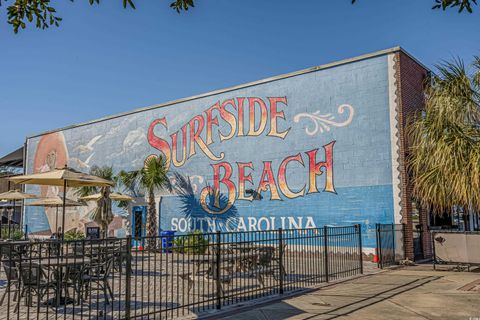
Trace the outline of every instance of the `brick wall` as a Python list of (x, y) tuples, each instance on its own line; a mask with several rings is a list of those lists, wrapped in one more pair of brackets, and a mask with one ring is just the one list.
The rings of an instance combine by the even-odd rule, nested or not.
[[(412, 184), (408, 176), (406, 162), (408, 150), (408, 143), (406, 129), (406, 124), (410, 116), (424, 108), (424, 85), (428, 72), (426, 69), (413, 59), (403, 52), (397, 52), (395, 55), (395, 63), (397, 86), (399, 132), (400, 152), (400, 156), (399, 160), (400, 164), (401, 190), (401, 209), (402, 223), (405, 224), (405, 255), (410, 259), (414, 259), (413, 236), (412, 209)], [(425, 257), (431, 255), (430, 237), (428, 235), (428, 213), (424, 210), (420, 210), (420, 221), (423, 231), (422, 238)]]

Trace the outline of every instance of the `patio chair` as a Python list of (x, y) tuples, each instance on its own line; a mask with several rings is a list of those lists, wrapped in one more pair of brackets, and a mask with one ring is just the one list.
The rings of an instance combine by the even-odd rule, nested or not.
[[(280, 255), (279, 257), (280, 252), (279, 250), (275, 250), (272, 260), (274, 262), (278, 264), (279, 270), (285, 279), (286, 275), (286, 272), (284, 264), (281, 260), (280, 262)], [(288, 245), (284, 243), (281, 248), (282, 251), (285, 256), (287, 246)], [(279, 280), (280, 276), (280, 272), (277, 274), (276, 272), (274, 275), (275, 280)]]
[(48, 240), (46, 243), (46, 249), (45, 256), (59, 256), (61, 252), (61, 249), (62, 245), (59, 240), (54, 239), (52, 240)]
[[(83, 301), (82, 289), (83, 277), (85, 273), (86, 267), (79, 265), (69, 266), (65, 274), (62, 284), (63, 287), (72, 288), (76, 297), (76, 301), (78, 304)], [(67, 295), (68, 297), (68, 290)]]
[(45, 272), (40, 265), (33, 263), (29, 262), (19, 263), (20, 283), (20, 297), (16, 306), (15, 311), (16, 313), (18, 311), (21, 297), (25, 297), (25, 303), (28, 307), (32, 305), (32, 298), (34, 295), (38, 297), (38, 299), (42, 299), (47, 293), (51, 289), (57, 292), (57, 285), (55, 281), (51, 281), (47, 276)]
[[(0, 299), (0, 305), (3, 305), (5, 297), (11, 292), (14, 291), (13, 301), (17, 300), (17, 296), (19, 289), (19, 280), (18, 269), (16, 266), (14, 262), (8, 261), (2, 261), (4, 271), (6, 275), (7, 281), (6, 287), (4, 292), (1, 298)], [(13, 286), (13, 290), (12, 289)]]
[(275, 248), (270, 246), (260, 247), (257, 249), (258, 255), (257, 262), (256, 260), (256, 265), (253, 270), (252, 270), (261, 286), (265, 288), (264, 276), (270, 275), (275, 277), (275, 273), (278, 268), (272, 263), (274, 260)]
[(108, 281), (108, 277), (109, 277), (112, 270), (115, 258), (111, 256), (102, 261), (90, 263), (84, 270), (84, 273), (81, 280), (81, 285), (84, 290), (84, 294), (85, 300), (92, 292), (92, 285), (96, 285), (97, 289), (103, 290), (104, 296), (107, 304), (110, 304), (109, 296), (113, 301), (114, 297), (113, 292)]
[[(123, 246), (116, 247), (113, 252), (114, 258), (114, 270), (120, 272), (120, 274), (122, 273), (124, 264), (129, 259), (131, 259), (130, 254), (131, 256), (131, 252), (128, 251), (128, 247), (125, 245), (121, 245)], [(133, 274), (133, 269), (131, 271)]]

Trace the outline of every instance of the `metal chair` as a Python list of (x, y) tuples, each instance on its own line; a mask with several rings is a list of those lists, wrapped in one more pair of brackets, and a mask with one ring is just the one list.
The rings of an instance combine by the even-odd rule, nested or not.
[(113, 300), (114, 298), (113, 292), (108, 281), (108, 277), (109, 277), (112, 270), (115, 258), (114, 256), (111, 256), (100, 262), (93, 262), (89, 264), (86, 268), (81, 280), (81, 284), (85, 291), (85, 300), (92, 291), (92, 284), (95, 284), (98, 288), (103, 290), (104, 296), (107, 304), (110, 304), (109, 297)]
[[(24, 262), (19, 264), (20, 284), (20, 298), (25, 297), (25, 301), (26, 305), (31, 306), (32, 304), (32, 296), (36, 295), (41, 300), (50, 289), (57, 291), (57, 285), (55, 281), (51, 281), (47, 276), (41, 266), (35, 263), (31, 262)], [(17, 312), (19, 307), (20, 302), (21, 298), (19, 300), (15, 308), (15, 312)]]
[[(13, 301), (17, 300), (17, 295), (19, 291), (19, 287), (20, 285), (19, 280), (18, 269), (15, 264), (16, 263), (6, 260), (8, 261), (2, 261), (3, 266), (5, 274), (6, 274), (7, 281), (7, 285), (6, 286), (5, 291), (0, 299), (0, 305), (3, 305), (5, 297), (11, 292), (13, 291), (14, 292)], [(12, 287), (14, 287), (14, 290), (12, 290)]]

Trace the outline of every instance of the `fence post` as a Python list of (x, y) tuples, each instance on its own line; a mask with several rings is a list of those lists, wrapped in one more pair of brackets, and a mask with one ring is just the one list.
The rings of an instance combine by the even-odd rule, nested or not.
[(126, 283), (125, 296), (126, 294), (125, 301), (125, 319), (130, 319), (131, 305), (131, 284), (132, 264), (131, 266), (132, 258), (132, 236), (128, 235), (126, 239), (127, 239), (127, 253), (126, 258), (127, 256), (126, 267)]
[(283, 233), (283, 229), (279, 227), (278, 231), (279, 247), (279, 277), (280, 275), (279, 284), (279, 293), (282, 294), (284, 293), (284, 262), (283, 264), (284, 256)]
[(356, 224), (355, 226), (358, 234), (358, 238), (359, 254), (360, 269), (360, 273), (362, 274), (364, 273), (363, 264), (363, 254), (362, 241), (361, 226), (360, 224)]
[(436, 265), (437, 261), (436, 259), (435, 242), (435, 232), (431, 232), (431, 240), (432, 246), (433, 262), (433, 269), (436, 270)]
[(381, 243), (380, 224), (377, 223), (376, 226), (376, 237), (378, 256), (377, 267), (383, 269), (382, 262), (382, 253), (381, 248), (382, 244)]
[(217, 302), (216, 307), (217, 309), (221, 309), (221, 308), (222, 286), (220, 277), (221, 265), (220, 261), (221, 257), (221, 232), (219, 229), (216, 233), (216, 250), (215, 255), (216, 253), (216, 269), (214, 273), (215, 274), (216, 282), (216, 296)]
[(28, 239), (27, 234), (28, 229), (26, 224), (25, 223), (24, 232), (24, 239), (27, 240)]
[(325, 276), (326, 282), (329, 282), (329, 270), (328, 251), (328, 227), (326, 226), (324, 226), (324, 262)]

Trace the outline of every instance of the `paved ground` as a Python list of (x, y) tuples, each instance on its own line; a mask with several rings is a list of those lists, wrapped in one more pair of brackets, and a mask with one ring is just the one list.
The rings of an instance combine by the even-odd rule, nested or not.
[[(11, 292), (7, 292), (8, 283), (5, 271), (0, 271), (0, 320), (7, 319), (95, 319), (121, 319), (125, 317), (128, 304), (132, 318), (157, 319), (161, 317), (171, 319), (183, 316), (196, 318), (206, 312), (216, 311), (217, 297), (216, 281), (210, 275), (212, 268), (212, 255), (186, 255), (179, 253), (152, 253), (145, 251), (134, 252), (132, 260), (132, 272), (129, 276), (131, 285), (129, 293), (130, 297), (127, 301), (127, 274), (124, 266), (115, 268), (106, 280), (112, 291), (114, 300), (107, 304), (105, 298), (110, 297), (103, 289), (105, 284), (101, 279), (93, 282), (91, 287), (87, 288), (82, 287), (82, 299), (78, 300), (79, 296), (72, 280), (69, 287), (62, 287), (62, 297), (66, 293), (78, 303), (55, 308), (45, 302), (55, 302), (55, 288), (51, 288), (42, 295), (37, 294), (40, 284), (33, 284), (31, 293), (25, 292), (24, 297), (32, 295), (32, 302), (29, 306), (24, 299), (17, 300), (17, 283), (12, 281)], [(220, 274), (222, 293), (222, 304), (228, 306), (256, 299), (278, 295), (280, 282), (278, 260), (270, 258), (270, 263), (262, 267), (256, 263), (259, 258), (257, 253), (242, 253), (237, 255), (227, 254), (223, 255)], [(283, 256), (284, 277), (283, 284), (285, 292), (315, 287), (325, 281), (323, 256), (319, 250), (311, 251), (287, 251)], [(353, 253), (337, 251), (329, 255), (329, 270), (330, 279), (345, 279), (360, 273), (360, 264)], [(72, 279), (85, 263), (81, 256), (70, 260), (77, 268), (72, 269)], [(57, 267), (44, 267), (44, 279), (55, 279), (55, 271)], [(364, 263), (364, 272), (370, 272), (377, 267), (371, 263)], [(18, 303), (18, 311), (14, 311)], [(1, 300), (4, 293), (5, 299)], [(24, 269), (29, 270), (27, 265)]]
[(274, 303), (250, 307), (249, 310), (227, 316), (223, 319), (247, 320), (318, 319), (412, 319), (455, 319), (480, 320), (480, 272), (433, 271), (430, 265), (418, 267), (408, 267), (374, 274), (333, 285), (299, 296), (287, 299)]

